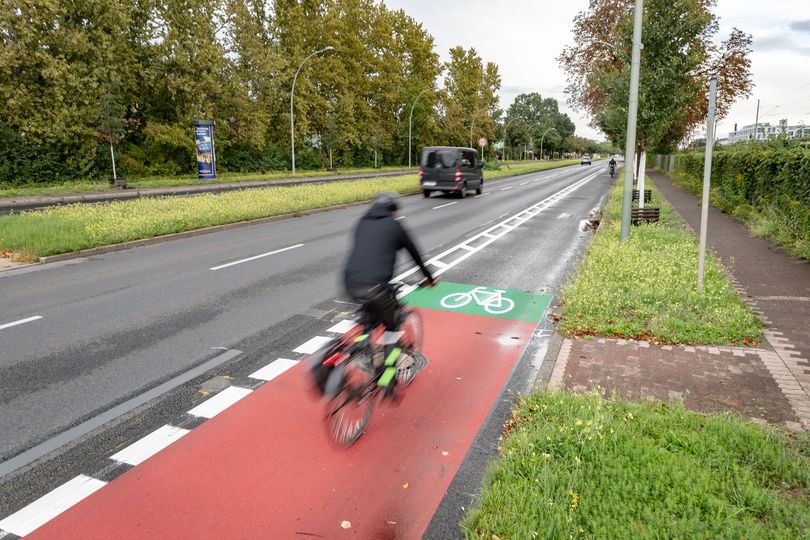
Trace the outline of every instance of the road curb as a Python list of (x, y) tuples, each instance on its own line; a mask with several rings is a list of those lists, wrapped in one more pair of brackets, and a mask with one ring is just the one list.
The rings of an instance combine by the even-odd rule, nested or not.
[(285, 214), (215, 226), (159, 236), (155, 237), (87, 249), (74, 252), (50, 256), (40, 257), (39, 262), (43, 264), (97, 255), (181, 239), (268, 223), (281, 220), (300, 217), (367, 204), (368, 200), (326, 207), (289, 214)]
[[(44, 264), (97, 255), (176, 240), (250, 226), (263, 224), (285, 219), (300, 217), (367, 204), (368, 200), (313, 209), (289, 214), (285, 214), (209, 227), (132, 241), (93, 248), (62, 254), (40, 257), (39, 264)], [(570, 165), (563, 166), (505, 176), (490, 181), (499, 181), (531, 174), (535, 174), (563, 168)], [(415, 194), (408, 194), (404, 196), (410, 196)]]

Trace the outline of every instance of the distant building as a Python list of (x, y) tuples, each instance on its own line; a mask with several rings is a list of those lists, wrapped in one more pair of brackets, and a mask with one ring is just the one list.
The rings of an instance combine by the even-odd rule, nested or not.
[(806, 137), (810, 137), (810, 127), (801, 124), (793, 126), (789, 125), (787, 119), (781, 119), (778, 125), (772, 125), (767, 122), (758, 124), (756, 137), (754, 137), (754, 131), (755, 125), (747, 125), (738, 130), (729, 133), (728, 142), (730, 144), (743, 141), (758, 140), (762, 141), (768, 139), (777, 137), (784, 133), (790, 139), (800, 139)]

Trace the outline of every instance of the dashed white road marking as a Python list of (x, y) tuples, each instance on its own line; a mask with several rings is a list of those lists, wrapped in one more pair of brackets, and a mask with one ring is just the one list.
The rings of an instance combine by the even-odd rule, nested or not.
[(221, 391), (214, 396), (187, 412), (194, 416), (205, 418), (212, 418), (251, 393), (250, 389), (233, 386), (231, 386)]
[(526, 181), (519, 184), (519, 186), (521, 186), (525, 185), (529, 183), (529, 181)]
[(250, 375), (251, 378), (267, 381), (271, 381), (272, 380), (299, 363), (298, 361), (283, 358), (279, 358)]
[(510, 190), (508, 189), (513, 189), (514, 186), (508, 186), (510, 187), (505, 187), (501, 188), (501, 191)]
[(349, 319), (344, 319), (339, 322), (331, 327), (327, 331), (329, 332), (343, 334), (355, 327), (358, 323), (356, 321)]
[(487, 192), (479, 195), (475, 195), (474, 197), (481, 197), (485, 196), (490, 195), (493, 193), (491, 192)]
[(0, 330), (27, 323), (44, 318), (41, 316), (37, 315), (11, 322), (0, 325)]
[(457, 201), (453, 202), (452, 202), (441, 205), (432, 208), (435, 209), (433, 210), (439, 209), (456, 204), (457, 204)]
[(135, 466), (138, 465), (167, 447), (172, 443), (188, 433), (189, 430), (169, 425), (165, 425), (113, 455), (110, 459)]
[(321, 336), (315, 336), (306, 342), (295, 349), (293, 349), (293, 352), (304, 354), (311, 354), (330, 341), (332, 338)]
[(262, 258), (279, 253), (301, 247), (305, 244), (301, 243), (272, 251), (240, 260), (217, 266), (209, 268), (214, 271)]
[(105, 486), (106, 482), (84, 475), (79, 475), (46, 494), (15, 513), (0, 521), (0, 529), (12, 534), (22, 537), (27, 535), (101, 488)]
[(567, 213), (563, 213), (557, 218), (560, 219), (565, 219), (571, 216), (571, 214)]

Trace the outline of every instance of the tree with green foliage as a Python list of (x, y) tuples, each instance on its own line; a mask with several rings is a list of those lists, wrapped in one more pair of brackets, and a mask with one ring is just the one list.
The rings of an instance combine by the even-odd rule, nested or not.
[[(643, 152), (650, 148), (661, 150), (670, 149), (689, 135), (706, 118), (708, 103), (708, 79), (713, 74), (718, 76), (717, 117), (722, 118), (737, 97), (749, 95), (752, 86), (750, 70), (750, 36), (735, 28), (727, 39), (718, 45), (714, 43), (718, 32), (717, 16), (712, 12), (717, 0), (647, 0), (644, 5), (637, 136), (639, 150)], [(567, 93), (575, 106), (589, 114), (592, 126), (601, 129), (617, 144), (623, 144), (626, 126), (633, 25), (633, 0), (593, 0), (587, 10), (578, 14), (574, 21), (574, 45), (565, 48), (558, 60), (568, 75)]]

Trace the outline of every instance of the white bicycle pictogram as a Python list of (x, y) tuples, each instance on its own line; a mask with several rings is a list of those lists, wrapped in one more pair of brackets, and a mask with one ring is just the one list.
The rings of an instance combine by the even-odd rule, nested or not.
[(441, 299), (440, 304), (444, 307), (450, 309), (455, 309), (463, 307), (473, 301), (484, 308), (484, 310), (492, 314), (504, 314), (514, 309), (515, 305), (513, 300), (502, 295), (507, 291), (497, 289), (489, 290), (485, 287), (477, 287), (467, 292), (460, 292), (447, 295)]

